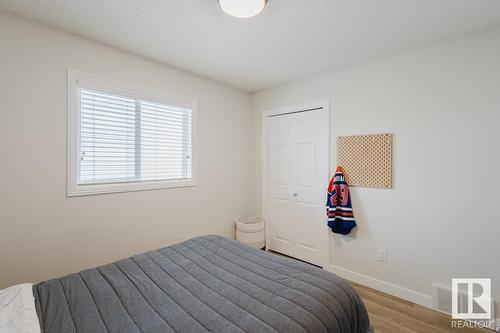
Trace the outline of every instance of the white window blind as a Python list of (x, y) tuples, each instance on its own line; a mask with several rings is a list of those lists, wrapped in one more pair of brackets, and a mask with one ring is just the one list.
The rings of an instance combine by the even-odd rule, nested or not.
[(192, 179), (192, 110), (185, 108), (117, 95), (98, 90), (79, 88), (80, 115), (79, 120), (79, 150), (78, 185), (164, 181)]

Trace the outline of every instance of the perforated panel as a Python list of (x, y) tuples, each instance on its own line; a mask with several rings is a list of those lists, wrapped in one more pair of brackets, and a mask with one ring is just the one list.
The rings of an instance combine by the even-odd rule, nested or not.
[(349, 185), (354, 186), (367, 187), (388, 188), (392, 187), (392, 134), (376, 134), (374, 135), (342, 136), (337, 138), (337, 164), (341, 166), (347, 181)]

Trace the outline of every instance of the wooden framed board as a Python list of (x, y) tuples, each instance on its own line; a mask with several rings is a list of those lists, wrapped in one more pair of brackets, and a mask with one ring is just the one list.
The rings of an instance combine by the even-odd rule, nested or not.
[(351, 186), (383, 188), (392, 188), (392, 134), (374, 134), (370, 135), (341, 136), (337, 138), (337, 164), (342, 167), (347, 183)]

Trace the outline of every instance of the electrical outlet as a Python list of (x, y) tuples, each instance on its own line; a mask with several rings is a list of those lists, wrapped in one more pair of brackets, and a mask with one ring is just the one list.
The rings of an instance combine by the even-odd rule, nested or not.
[(387, 250), (383, 249), (378, 249), (378, 261), (381, 262), (385, 262), (383, 263), (387, 262)]

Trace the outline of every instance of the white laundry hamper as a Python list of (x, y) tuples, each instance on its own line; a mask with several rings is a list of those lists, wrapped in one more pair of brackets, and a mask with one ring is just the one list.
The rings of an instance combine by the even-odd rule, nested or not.
[(245, 244), (258, 249), (262, 249), (265, 245), (265, 219), (258, 217), (244, 217), (235, 219), (236, 225), (236, 239), (241, 242)]

